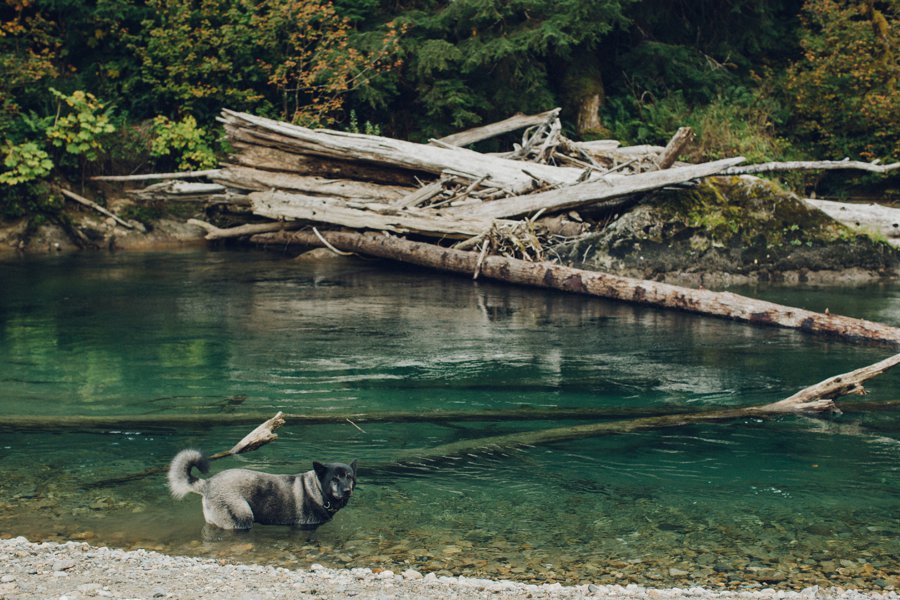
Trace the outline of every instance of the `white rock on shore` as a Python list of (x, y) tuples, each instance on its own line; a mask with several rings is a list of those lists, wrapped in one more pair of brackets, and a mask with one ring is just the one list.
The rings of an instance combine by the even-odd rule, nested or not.
[(726, 592), (701, 589), (647, 589), (632, 584), (626, 587), (594, 585), (564, 586), (557, 584), (535, 585), (459, 577), (438, 577), (433, 574), (423, 575), (410, 569), (398, 575), (388, 571), (374, 572), (368, 569), (335, 570), (313, 564), (309, 570), (295, 570), (257, 565), (225, 564), (215, 560), (172, 556), (144, 550), (126, 551), (73, 542), (36, 544), (20, 538), (0, 540), (0, 600), (29, 599), (73, 600), (87, 598), (152, 598), (265, 600), (272, 598), (368, 599), (375, 600), (470, 599), (551, 599), (613, 598), (663, 600), (686, 598), (747, 599), (900, 600), (896, 592), (862, 592), (850, 590), (812, 588), (798, 592), (767, 590), (748, 592)]

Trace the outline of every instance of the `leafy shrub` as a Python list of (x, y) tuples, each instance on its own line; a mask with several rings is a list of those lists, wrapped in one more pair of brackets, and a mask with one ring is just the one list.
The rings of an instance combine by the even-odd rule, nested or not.
[(78, 90), (68, 96), (50, 87), (51, 93), (63, 104), (69, 106), (70, 112), (59, 115), (46, 131), (46, 135), (55, 147), (64, 147), (66, 153), (77, 156), (82, 156), (89, 161), (95, 161), (103, 147), (102, 139), (105, 134), (112, 133), (115, 129), (111, 122), (109, 111), (103, 111), (104, 105), (91, 94)]
[(210, 142), (210, 135), (202, 128), (198, 127), (196, 119), (188, 114), (179, 121), (174, 121), (164, 116), (158, 116), (153, 120), (151, 148), (150, 152), (153, 157), (169, 157), (173, 159), (179, 170), (209, 169), (217, 166), (218, 161)]
[(40, 179), (50, 174), (54, 165), (48, 154), (34, 142), (27, 142), (17, 145), (8, 145), (3, 163), (7, 170), (0, 172), (0, 184), (11, 186)]

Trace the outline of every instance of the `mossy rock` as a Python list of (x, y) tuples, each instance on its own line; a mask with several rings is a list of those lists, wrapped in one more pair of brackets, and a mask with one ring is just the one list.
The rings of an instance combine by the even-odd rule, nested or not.
[(743, 282), (766, 280), (832, 281), (850, 278), (872, 279), (896, 274), (900, 261), (900, 252), (885, 242), (857, 233), (803, 202), (800, 198), (763, 179), (740, 177), (711, 178), (691, 189), (662, 191), (649, 197), (601, 231), (588, 234), (560, 249), (560, 255), (567, 264), (587, 269), (618, 273), (642, 278), (690, 283)]

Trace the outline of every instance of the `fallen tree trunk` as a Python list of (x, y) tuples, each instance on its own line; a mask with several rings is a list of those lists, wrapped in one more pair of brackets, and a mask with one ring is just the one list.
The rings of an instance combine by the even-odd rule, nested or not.
[(210, 241), (214, 240), (244, 237), (264, 233), (296, 229), (305, 225), (298, 223), (289, 223), (281, 221), (262, 223), (247, 224), (229, 228), (220, 228), (206, 222), (191, 218), (186, 223), (202, 228), (206, 231), (205, 239)]
[(797, 170), (858, 170), (882, 174), (887, 173), (896, 169), (900, 168), (900, 163), (895, 163), (884, 165), (859, 161), (841, 160), (843, 161), (796, 161), (763, 163), (730, 168), (722, 174), (735, 175), (754, 174), (758, 173)]
[(480, 204), (448, 209), (447, 214), (464, 214), (470, 217), (497, 218), (510, 218), (535, 212), (539, 210), (556, 211), (600, 202), (600, 201), (649, 191), (717, 174), (731, 166), (743, 162), (742, 156), (696, 165), (691, 165), (630, 175), (606, 175), (600, 179), (547, 191), (494, 200)]
[(278, 190), (304, 193), (306, 194), (363, 201), (368, 200), (380, 202), (395, 202), (413, 190), (409, 187), (405, 187), (372, 183), (350, 179), (332, 179), (315, 176), (299, 175), (288, 172), (263, 170), (237, 165), (228, 165), (213, 178), (215, 182), (232, 188), (249, 191)]
[[(831, 314), (825, 314), (754, 299), (728, 292), (716, 292), (577, 269), (546, 262), (531, 262), (494, 255), (484, 257), (479, 266), (479, 253), (452, 249), (398, 238), (387, 234), (323, 231), (322, 236), (337, 249), (458, 273), (473, 275), (477, 268), (480, 276), (506, 282), (548, 288), (719, 317), (755, 324), (797, 329), (805, 332), (835, 336), (851, 340), (873, 341), (895, 345), (900, 344), (900, 329), (869, 321)], [(262, 244), (288, 245), (293, 244), (310, 247), (322, 247), (322, 242), (311, 232), (299, 231), (256, 235), (250, 241)]]
[[(341, 425), (351, 423), (448, 423), (514, 421), (552, 421), (619, 420), (692, 414), (704, 412), (694, 408), (653, 407), (639, 408), (520, 408), (504, 410), (450, 411), (440, 410), (407, 412), (345, 413), (315, 415), (284, 412), (283, 417), (293, 424), (309, 426), (322, 425)], [(106, 416), (82, 415), (60, 415), (56, 416), (12, 415), (0, 416), (0, 431), (60, 432), (66, 430), (89, 431), (104, 430), (209, 429), (215, 427), (228, 427), (253, 424), (265, 419), (268, 413), (258, 412), (236, 413), (161, 414)], [(900, 411), (900, 399), (880, 402), (856, 402), (840, 405), (841, 412)]]
[(832, 218), (854, 230), (863, 233), (873, 233), (883, 235), (891, 245), (900, 247), (900, 209), (876, 204), (868, 204), (848, 203), (817, 199), (804, 199), (805, 203), (822, 211)]
[(369, 229), (443, 237), (468, 238), (488, 231), (494, 223), (493, 219), (481, 219), (462, 216), (445, 216), (437, 212), (409, 207), (403, 208), (384, 204), (343, 202), (338, 200), (277, 191), (250, 193), (254, 214), (274, 219), (287, 218), (359, 229)]
[(657, 160), (658, 168), (662, 170), (670, 168), (675, 162), (678, 156), (694, 137), (693, 130), (689, 127), (680, 127), (670, 140), (665, 148), (660, 154)]
[(577, 169), (519, 162), (487, 155), (462, 148), (449, 148), (409, 142), (384, 137), (325, 130), (313, 130), (226, 109), (222, 120), (230, 137), (246, 143), (275, 147), (279, 149), (331, 159), (352, 160), (438, 175), (448, 169), (478, 178), (488, 175), (493, 183), (507, 188), (516, 193), (525, 193), (535, 187), (535, 179), (552, 184), (572, 184), (580, 178), (581, 171)]
[(89, 179), (97, 181), (120, 182), (163, 180), (197, 178), (212, 177), (219, 174), (219, 169), (168, 173), (161, 173), (139, 174), (120, 176), (94, 176)]
[[(463, 440), (426, 449), (410, 450), (397, 457), (395, 463), (401, 466), (427, 466), (429, 462), (437, 462), (472, 454), (503, 452), (537, 445), (611, 434), (629, 433), (641, 430), (673, 427), (701, 423), (728, 421), (750, 417), (758, 418), (789, 413), (811, 413), (840, 412), (834, 403), (833, 399), (846, 393), (857, 394), (862, 382), (877, 376), (900, 362), (900, 353), (878, 363), (841, 375), (836, 376), (807, 388), (785, 400), (761, 406), (714, 410), (685, 414), (674, 414), (648, 417), (622, 421), (613, 421), (523, 432)], [(393, 465), (383, 465), (389, 468)]]
[(112, 219), (117, 223), (129, 229), (133, 229), (134, 225), (122, 219), (113, 213), (96, 203), (82, 196), (64, 188), (60, 188), (60, 192), (66, 197), (78, 203), (88, 207)]
[(547, 122), (558, 117), (561, 109), (557, 108), (535, 115), (516, 115), (502, 121), (456, 133), (435, 140), (445, 145), (464, 146), (472, 144), (501, 135)]

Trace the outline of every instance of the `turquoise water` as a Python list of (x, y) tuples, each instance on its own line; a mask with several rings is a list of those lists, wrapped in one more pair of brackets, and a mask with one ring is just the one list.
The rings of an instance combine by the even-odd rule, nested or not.
[[(883, 359), (895, 350), (580, 297), (416, 271), (372, 261), (338, 260), (309, 264), (259, 252), (194, 251), (165, 253), (57, 256), (0, 262), (0, 535), (24, 535), (32, 539), (85, 539), (95, 543), (293, 566), (364, 566), (543, 581), (798, 588), (820, 583), (869, 588), (900, 587), (900, 412), (851, 410), (855, 403), (896, 400), (900, 371), (870, 381), (868, 397), (847, 399), (845, 415), (828, 419), (797, 417), (704, 424), (586, 438), (490, 452), (466, 452), (420, 466), (395, 462), (447, 443), (587, 423), (599, 412), (628, 415), (760, 404), (780, 399), (814, 382)], [(307, 471), (312, 460), (361, 461), (360, 488), (348, 507), (315, 533), (260, 526), (247, 534), (228, 535), (203, 528), (198, 496), (177, 503), (168, 496), (161, 473), (123, 481), (109, 481), (162, 466), (184, 446), (225, 451), (255, 425), (255, 421), (220, 423), (244, 414), (268, 416), (277, 412), (332, 418), (332, 422), (287, 421), (276, 442), (247, 455), (216, 462), (214, 470), (241, 465), (276, 472)], [(771, 300), (900, 325), (900, 285), (841, 288), (767, 288), (742, 291)], [(121, 418), (99, 427), (66, 423), (66, 415)], [(42, 417), (42, 426), (12, 424), (12, 418)], [(513, 419), (522, 410), (541, 411), (539, 420)], [(192, 424), (151, 420), (193, 415)], [(373, 422), (360, 415), (390, 413), (389, 420)], [(446, 418), (447, 411), (490, 417)]]

